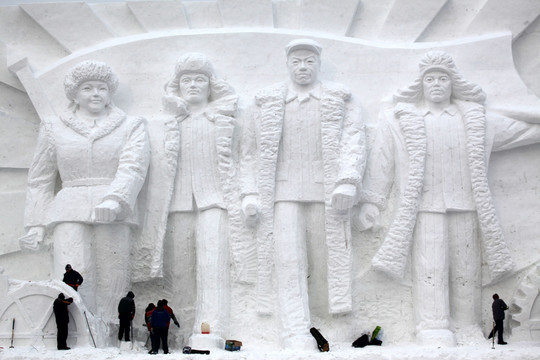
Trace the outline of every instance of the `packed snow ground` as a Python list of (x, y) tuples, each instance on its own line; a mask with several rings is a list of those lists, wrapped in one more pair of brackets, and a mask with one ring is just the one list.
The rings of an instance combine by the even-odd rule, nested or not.
[(414, 345), (404, 346), (368, 346), (364, 348), (352, 348), (349, 343), (331, 344), (330, 353), (320, 353), (316, 350), (299, 352), (298, 351), (274, 349), (260, 344), (245, 344), (240, 351), (232, 352), (221, 350), (211, 350), (211, 355), (182, 354), (181, 349), (171, 349), (171, 354), (149, 355), (141, 342), (136, 344), (132, 350), (127, 345), (125, 349), (112, 347), (100, 349), (89, 347), (77, 348), (67, 351), (58, 351), (54, 349), (45, 349), (41, 350), (30, 347), (0, 348), (0, 360), (22, 360), (33, 359), (37, 360), (62, 359), (102, 360), (117, 359), (123, 360), (140, 359), (173, 359), (230, 360), (234, 359), (249, 360), (310, 360), (314, 359), (327, 360), (471, 360), (540, 360), (540, 342), (517, 342), (502, 346), (495, 345), (493, 350), (491, 342), (486, 340), (484, 344), (446, 348), (419, 347)]

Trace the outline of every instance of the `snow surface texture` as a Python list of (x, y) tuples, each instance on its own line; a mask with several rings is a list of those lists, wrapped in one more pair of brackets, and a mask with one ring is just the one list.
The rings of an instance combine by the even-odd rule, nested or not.
[(161, 352), (157, 355), (148, 355), (142, 343), (137, 343), (133, 350), (114, 348), (97, 349), (85, 347), (67, 351), (47, 350), (38, 350), (31, 348), (6, 348), (0, 349), (0, 358), (8, 360), (23, 360), (32, 359), (39, 360), (60, 359), (95, 360), (118, 359), (168, 359), (172, 358), (191, 359), (226, 360), (234, 359), (253, 360), (265, 359), (270, 360), (309, 360), (313, 359), (328, 360), (454, 360), (540, 360), (540, 344), (529, 342), (510, 343), (503, 347), (496, 344), (493, 350), (490, 342), (486, 340), (484, 343), (456, 348), (437, 348), (410, 346), (384, 346), (380, 347), (368, 346), (364, 348), (353, 348), (348, 344), (340, 343), (331, 345), (330, 353), (320, 353), (316, 350), (299, 352), (288, 350), (278, 350), (272, 349), (271, 345), (257, 344), (244, 344), (239, 352), (230, 352), (223, 350), (212, 350), (210, 355), (191, 355), (181, 354), (181, 349), (171, 349), (171, 354), (165, 355)]

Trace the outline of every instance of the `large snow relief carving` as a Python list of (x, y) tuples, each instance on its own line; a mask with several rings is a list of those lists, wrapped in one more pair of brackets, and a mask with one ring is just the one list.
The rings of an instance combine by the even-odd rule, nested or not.
[(419, 64), (420, 74), (411, 86), (396, 93), (392, 108), (386, 110), (378, 128), (366, 170), (361, 210), (358, 219), (360, 228), (368, 229), (378, 222), (379, 212), (385, 207), (389, 191), (393, 183), (399, 188), (398, 205), (384, 241), (373, 260), (373, 267), (399, 279), (404, 275), (410, 249), (412, 254), (413, 301), (418, 342), (423, 344), (455, 345), (455, 335), (480, 337), (481, 309), (482, 257), (489, 267), (492, 280), (505, 276), (513, 269), (514, 264), (504, 238), (495, 210), (487, 179), (487, 167), (491, 153), (526, 145), (540, 141), (540, 125), (517, 121), (532, 118), (525, 113), (522, 119), (513, 119), (484, 108), (486, 95), (479, 86), (468, 81), (461, 76), (449, 54), (439, 51), (425, 53)]
[[(287, 63), (290, 79), (262, 90), (255, 96), (255, 116), (244, 137), (243, 164), (244, 184), (242, 205), (247, 219), (259, 217), (257, 233), (259, 256), (259, 311), (263, 313), (271, 312), (271, 270), (274, 263), (277, 285), (278, 309), (282, 327), (284, 346), (314, 348), (314, 341), (309, 332), (311, 326), (308, 293), (308, 248), (312, 257), (315, 249), (327, 248), (328, 307), (331, 314), (344, 313), (352, 310), (350, 266), (350, 213), (362, 175), (365, 160), (364, 129), (360, 117), (358, 104), (354, 104), (350, 91), (343, 86), (320, 81), (319, 76), (322, 46), (309, 38), (291, 41), (286, 47)], [(324, 265), (319, 263), (316, 267), (324, 269)]]
[[(21, 246), (26, 249), (36, 250), (40, 248), (47, 232), (51, 232), (54, 240), (54, 267), (55, 277), (61, 279), (65, 264), (70, 264), (84, 275), (85, 280), (80, 292), (88, 308), (106, 321), (116, 322), (117, 295), (127, 291), (130, 284), (130, 245), (132, 241), (133, 229), (139, 225), (137, 213), (137, 197), (145, 179), (149, 161), (149, 144), (144, 119), (128, 116), (113, 104), (112, 98), (118, 86), (118, 77), (106, 63), (94, 61), (85, 61), (72, 68), (66, 76), (64, 83), (65, 93), (69, 101), (69, 108), (57, 116), (42, 119), (35, 155), (29, 171), (27, 197), (25, 212), (25, 226), (29, 232), (21, 240)], [(60, 191), (56, 191), (57, 182), (61, 183)]]
[[(123, 79), (114, 101), (129, 113), (145, 115), (151, 146), (149, 171), (137, 201), (130, 204), (134, 212), (110, 222), (98, 221), (94, 208), (110, 197), (97, 193), (116, 183), (104, 184), (94, 178), (115, 177), (108, 158), (127, 147), (128, 131), (115, 138), (133, 119), (128, 117), (109, 133), (95, 139), (64, 119), (83, 118), (84, 104), (69, 109), (67, 113), (45, 120), (28, 188), (32, 194), (48, 186), (46, 202), (29, 202), (27, 213), (41, 213), (42, 219), (29, 224), (28, 247), (37, 247), (43, 230), (55, 239), (56, 279), (68, 261), (86, 277), (80, 293), (96, 317), (116, 321), (114, 305), (96, 303), (99, 299), (117, 301), (128, 289), (103, 290), (101, 261), (107, 266), (124, 264), (125, 257), (113, 258), (100, 252), (99, 244), (124, 246), (117, 252), (127, 257), (129, 246), (118, 244), (129, 236), (134, 242), (131, 270), (126, 267), (106, 271), (130, 277), (140, 306), (167, 297), (183, 327), (170, 329), (174, 347), (184, 346), (189, 335), (195, 347), (221, 347), (223, 338), (232, 336), (249, 341), (274, 341), (281, 335), (285, 346), (316, 348), (308, 328), (319, 327), (331, 342), (349, 342), (358, 328), (381, 324), (388, 344), (411, 341), (416, 324), (419, 343), (445, 344), (464, 343), (455, 335), (478, 339), (491, 320), (481, 302), (492, 286), (507, 292), (527, 261), (536, 261), (533, 250), (524, 256), (521, 245), (534, 241), (534, 236), (516, 236), (507, 213), (521, 203), (519, 177), (503, 186), (486, 187), (486, 169), (491, 152), (537, 142), (536, 126), (515, 115), (526, 107), (513, 107), (515, 114), (494, 112), (493, 105), (537, 104), (528, 99), (508, 56), (498, 56), (486, 66), (469, 50), (493, 48), (507, 50), (508, 37), (484, 39), (480, 42), (441, 45), (456, 57), (464, 73), (490, 93), (489, 103), (481, 90), (460, 77), (450, 57), (436, 53), (426, 56), (414, 87), (400, 92), (379, 123), (376, 116), (380, 100), (406, 78), (414, 79), (416, 66), (426, 48), (400, 49), (361, 44), (355, 41), (319, 38), (324, 47), (311, 40), (295, 40), (284, 49), (292, 34), (218, 33), (220, 47), (216, 48), (216, 36), (167, 35), (168, 45), (183, 52), (159, 52), (164, 43), (154, 38), (130, 38), (124, 43), (80, 55), (35, 75), (51, 95), (61, 92), (63, 74), (82, 57), (105, 59)], [(384, 232), (350, 232), (350, 207), (359, 198), (364, 203), (362, 222), (367, 228), (387, 202), (394, 203), (395, 187), (400, 189), (395, 220), (374, 264), (398, 278), (408, 271), (408, 252), (412, 249), (414, 299), (407, 280), (399, 285), (370, 270), (370, 264)], [(512, 170), (531, 165), (536, 146), (492, 155), (489, 180), (499, 185), (504, 165), (516, 156), (522, 161), (512, 161)], [(380, 125), (362, 190), (365, 157), (364, 120), (370, 125)], [(87, 133), (94, 134), (116, 111), (112, 105)], [(75, 246), (79, 227), (89, 234), (79, 236), (92, 244), (82, 251)], [(100, 229), (129, 228), (128, 232), (107, 239)], [(138, 164), (137, 186), (143, 183), (146, 159)], [(505, 229), (506, 240), (502, 240), (490, 197)], [(86, 155), (100, 161), (105, 152), (108, 160), (97, 165), (83, 164)], [(491, 265), (494, 278), (505, 280), (497, 283), (479, 274)], [(381, 224), (388, 224), (395, 206), (381, 212)], [(125, 62), (125, 56), (136, 50), (141, 56), (138, 63)], [(52, 219), (75, 200), (79, 208)], [(239, 50), (251, 61), (239, 61), (237, 51), (219, 53), (222, 48)], [(48, 172), (38, 171), (40, 166), (57, 173), (56, 190)], [(211, 325), (211, 335), (200, 335), (202, 321)], [(83, 178), (82, 168), (94, 171), (75, 184), (71, 177)], [(277, 75), (287, 81), (259, 90), (274, 81)], [(136, 208), (144, 209), (144, 221), (137, 222)], [(364, 117), (360, 118), (356, 94), (362, 100)], [(88, 75), (89, 81), (101, 80), (114, 91), (105, 78)], [(256, 310), (264, 314), (275, 312), (275, 317), (256, 318)], [(255, 37), (266, 47), (238, 46), (253, 43)], [(258, 288), (244, 284), (255, 280), (258, 265)], [(61, 110), (58, 96), (50, 104)], [(326, 80), (347, 83), (351, 90)], [(241, 108), (256, 95), (252, 107)], [(243, 151), (237, 164), (236, 146)], [(70, 219), (84, 211), (90, 216)], [(142, 77), (140, 64), (148, 64)], [(196, 48), (208, 55), (190, 53)], [(224, 82), (215, 70), (227, 75)], [(133, 127), (133, 135), (145, 127)], [(480, 280), (487, 288), (482, 296)], [(253, 332), (247, 324), (258, 323)], [(416, 322), (411, 318), (414, 305)]]

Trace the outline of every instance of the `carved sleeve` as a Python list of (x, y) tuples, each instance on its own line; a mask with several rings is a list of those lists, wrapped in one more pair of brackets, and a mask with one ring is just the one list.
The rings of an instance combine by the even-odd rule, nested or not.
[(337, 185), (346, 183), (355, 185), (360, 187), (365, 167), (366, 161), (365, 127), (361, 115), (361, 107), (352, 101), (348, 103), (347, 112), (344, 119), (341, 142), (340, 171), (338, 176)]
[(499, 115), (488, 115), (488, 132), (492, 132), (493, 142), (493, 146), (492, 151), (500, 151), (528, 145), (540, 142), (540, 124), (529, 123), (521, 120), (522, 119), (514, 119)]
[(54, 198), (55, 185), (58, 175), (58, 169), (56, 163), (56, 154), (52, 132), (52, 125), (50, 119), (44, 119), (41, 123), (37, 144), (33, 160), (28, 173), (26, 200), (25, 210), (24, 223), (26, 229), (33, 226), (46, 226), (46, 216)]
[(377, 127), (375, 137), (368, 156), (364, 178), (363, 188), (360, 194), (360, 202), (363, 203), (367, 202), (375, 204), (381, 209), (385, 207), (387, 202), (387, 198), (395, 178), (395, 146), (391, 126), (387, 118), (389, 116), (394, 117), (387, 113), (385, 118), (381, 119)]
[(258, 195), (257, 181), (258, 167), (258, 156), (259, 152), (258, 145), (258, 125), (259, 117), (254, 105), (245, 115), (242, 128), (242, 137), (240, 147), (241, 151), (240, 160), (240, 185), (241, 197), (249, 195)]
[(128, 134), (120, 156), (118, 169), (106, 195), (103, 199), (112, 199), (117, 201), (121, 204), (124, 215), (130, 214), (134, 209), (137, 197), (142, 186), (145, 180), (149, 164), (150, 154), (149, 140), (146, 128), (145, 120), (141, 118), (129, 118), (125, 120), (133, 122)]

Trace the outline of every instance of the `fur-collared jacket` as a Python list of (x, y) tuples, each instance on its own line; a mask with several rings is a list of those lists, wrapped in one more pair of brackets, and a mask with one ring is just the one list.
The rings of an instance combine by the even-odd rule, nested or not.
[[(341, 85), (325, 83), (320, 85), (320, 96), (319, 117), (321, 124), (320, 138), (322, 142), (323, 176), (325, 193), (326, 223), (326, 230), (328, 253), (329, 304), (331, 313), (343, 313), (351, 310), (350, 274), (350, 229), (348, 217), (339, 215), (330, 207), (333, 190), (340, 184), (352, 184), (358, 187), (361, 182), (365, 163), (365, 137), (364, 126), (361, 120), (359, 106), (353, 104), (350, 91)], [(285, 113), (288, 83), (280, 83), (262, 90), (255, 96), (256, 106), (252, 124), (248, 127), (243, 142), (242, 189), (242, 195), (258, 195), (260, 204), (260, 220), (257, 231), (259, 266), (259, 312), (270, 312), (271, 305), (268, 301), (271, 284), (273, 241), (274, 202), (277, 161)]]
[[(375, 204), (382, 210), (385, 206), (387, 197), (394, 181), (397, 185), (399, 198), (395, 213), (384, 241), (372, 262), (375, 268), (397, 278), (402, 278), (405, 272), (423, 186), (426, 154), (426, 134), (423, 114), (414, 104), (398, 103), (393, 109), (386, 111), (378, 130), (367, 166), (361, 201)], [(499, 151), (526, 145), (540, 141), (540, 125), (515, 120), (501, 114), (493, 113), (486, 114), (484, 106), (478, 103), (454, 100), (464, 121), (468, 160), (471, 178), (473, 198), (476, 207), (484, 248), (484, 256), (494, 279), (503, 276), (513, 269), (514, 264), (504, 239), (502, 230), (496, 213), (487, 178), (487, 171), (490, 154), (495, 151)]]
[[(144, 119), (126, 116), (120, 109), (113, 107), (106, 119), (97, 122), (92, 126), (76, 117), (72, 111), (68, 111), (63, 114), (43, 119), (41, 126), (34, 158), (29, 171), (25, 213), (25, 227), (39, 226), (51, 226), (60, 222), (73, 222), (94, 223), (93, 212), (95, 206), (108, 199), (119, 201), (122, 210), (117, 222), (125, 223), (134, 225), (138, 224), (136, 203), (139, 192), (144, 183), (149, 163), (149, 143)], [(61, 181), (61, 190), (55, 193), (57, 181)]]
[[(144, 192), (145, 210), (145, 224), (137, 238), (134, 248), (133, 282), (146, 281), (163, 276), (163, 249), (169, 211), (175, 188), (175, 179), (178, 174), (180, 150), (182, 138), (181, 123), (191, 116), (187, 108), (174, 115), (165, 115), (154, 119), (149, 129), (152, 145), (152, 161), (149, 172), (147, 186)], [(236, 125), (237, 95), (231, 94), (211, 102), (203, 112), (197, 115), (197, 121), (207, 121), (215, 126), (214, 150), (217, 160), (215, 170), (215, 178), (219, 179), (221, 194), (216, 195), (208, 194), (210, 198), (220, 198), (218, 207), (224, 206), (229, 216), (229, 235), (232, 248), (233, 261), (236, 266), (236, 280), (243, 282), (253, 282), (256, 270), (254, 247), (246, 244), (249, 240), (247, 230), (243, 224), (240, 207), (240, 197), (237, 184), (234, 180), (236, 176), (236, 166), (233, 146), (234, 130)], [(209, 159), (200, 159), (200, 161), (209, 161)]]

